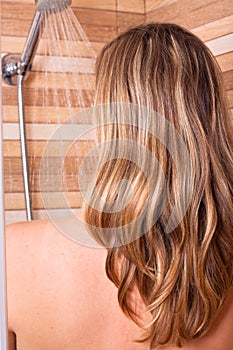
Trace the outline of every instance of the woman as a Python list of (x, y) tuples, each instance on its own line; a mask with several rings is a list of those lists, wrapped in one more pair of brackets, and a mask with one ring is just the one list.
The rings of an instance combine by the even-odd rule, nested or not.
[[(19, 349), (97, 349), (106, 350), (125, 349), (129, 350), (158, 348), (171, 350), (181, 346), (185, 349), (212, 349), (230, 350), (232, 346), (233, 302), (232, 286), (233, 230), (232, 176), (233, 172), (231, 133), (219, 68), (210, 52), (200, 40), (188, 31), (175, 24), (154, 24), (137, 26), (125, 32), (105, 46), (98, 58), (96, 72), (96, 105), (102, 106), (97, 113), (97, 140), (101, 147), (99, 167), (83, 208), (83, 218), (87, 230), (105, 250), (98, 250), (82, 247), (68, 240), (49, 222), (24, 223), (8, 226), (8, 272), (9, 326), (11, 334), (16, 334)], [(103, 271), (105, 260), (108, 279)], [(81, 225), (76, 230), (84, 230)], [(119, 304), (124, 314), (119, 309), (116, 292)]]

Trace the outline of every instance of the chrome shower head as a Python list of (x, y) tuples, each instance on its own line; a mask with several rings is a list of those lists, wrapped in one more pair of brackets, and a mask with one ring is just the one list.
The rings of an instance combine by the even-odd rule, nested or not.
[(55, 13), (58, 12), (62, 11), (67, 8), (71, 5), (71, 0), (37, 0), (36, 3), (37, 10), (42, 13), (51, 12)]
[(15, 79), (17, 75), (26, 75), (27, 72), (30, 71), (33, 59), (35, 55), (38, 44), (41, 34), (43, 30), (44, 22), (43, 18), (46, 13), (48, 14), (57, 13), (62, 11), (68, 8), (71, 4), (71, 0), (36, 0), (36, 11), (27, 39), (25, 46), (21, 55), (16, 57), (15, 55), (9, 54), (5, 55), (2, 59), (2, 76), (6, 83), (12, 85), (16, 85), (16, 79)]

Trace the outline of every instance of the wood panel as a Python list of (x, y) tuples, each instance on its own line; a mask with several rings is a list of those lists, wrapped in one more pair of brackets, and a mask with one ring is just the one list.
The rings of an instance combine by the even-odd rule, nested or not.
[[(82, 96), (80, 101), (78, 97), (77, 90), (69, 90), (69, 95), (67, 95), (67, 91), (63, 89), (56, 89), (56, 94), (54, 95), (54, 89), (41, 89), (25, 88), (24, 97), (25, 106), (29, 106), (35, 104), (42, 107), (46, 104), (48, 106), (65, 107), (69, 108), (69, 102), (75, 108), (84, 106), (89, 107), (94, 95), (94, 91), (90, 91), (82, 90)], [(8, 87), (4, 86), (2, 90), (2, 103), (5, 105), (15, 105), (15, 101), (17, 101), (17, 90), (13, 87)]]
[(227, 94), (228, 106), (229, 108), (233, 108), (233, 90), (228, 90), (226, 96)]
[[(78, 20), (80, 24), (88, 24), (92, 23), (92, 25), (102, 26), (103, 25), (112, 27), (116, 25), (116, 11), (109, 11), (96, 9), (84, 8), (79, 8), (72, 6), (73, 11)], [(33, 17), (35, 12), (35, 3), (29, 4), (17, 3), (12, 1), (10, 2), (2, 1), (2, 7), (1, 5), (2, 14), (2, 18), (7, 18), (13, 20), (27, 20), (32, 22)]]
[[(33, 0), (21, 0), (16, 2), (19, 4), (35, 4), (35, 1)], [(8, 2), (12, 2), (12, 0), (5, 0), (3, 1), (7, 3)]]
[[(95, 77), (93, 73), (93, 75), (87, 74), (76, 74), (75, 76), (71, 73), (64, 74), (66, 73), (57, 73), (54, 77), (54, 74), (50, 72), (31, 72), (25, 81), (25, 88), (32, 88), (37, 89), (35, 88), (41, 89), (45, 87), (49, 89), (54, 89), (54, 86), (56, 86), (56, 89), (65, 89), (68, 87), (72, 87), (76, 86), (76, 91), (87, 89), (91, 90), (95, 90)], [(9, 87), (4, 81), (2, 86)]]
[(172, 22), (183, 26), (190, 29), (203, 25), (212, 21), (218, 20), (224, 17), (231, 16), (232, 14), (232, 0), (213, 0), (205, 1), (201, 0), (195, 1), (177, 0), (177, 1), (167, 6), (159, 8), (154, 11), (150, 12), (146, 15), (147, 21)]
[(5, 210), (5, 224), (7, 225), (16, 222), (25, 221), (27, 220), (26, 215), (26, 211), (24, 210)]
[[(3, 157), (21, 157), (20, 142), (15, 140), (3, 140)], [(39, 140), (36, 142), (28, 140), (27, 144), (28, 156), (33, 158), (42, 157), (47, 145), (47, 141), (43, 141)], [(78, 146), (76, 149), (73, 146), (67, 157), (78, 157), (83, 156), (90, 152), (93, 147), (93, 141), (79, 141)], [(61, 151), (66, 145), (70, 146), (70, 142), (66, 141), (63, 142), (63, 147), (59, 141), (55, 141), (51, 144), (50, 149), (54, 156), (60, 157)]]
[[(63, 163), (59, 157), (55, 157), (49, 159), (50, 166), (46, 174), (41, 173), (40, 168), (41, 162), (41, 158), (34, 158), (30, 165), (29, 179), (30, 187), (30, 191), (34, 193), (35, 192), (45, 191), (56, 192), (58, 188), (66, 192), (80, 191), (78, 178), (80, 165), (83, 161), (83, 157), (67, 157)], [(23, 193), (24, 191), (21, 160), (18, 158), (6, 158), (4, 165), (5, 166), (4, 173), (4, 181), (5, 193)], [(58, 176), (57, 169), (61, 169), (60, 170), (61, 177)], [(8, 175), (11, 173), (14, 173), (14, 177)], [(51, 189), (51, 180), (53, 182), (53, 186)]]
[(91, 24), (97, 26), (106, 26), (110, 27), (114, 27), (116, 26), (117, 18), (117, 11), (113, 11), (99, 10), (93, 9), (73, 8), (73, 11), (81, 25), (87, 24), (88, 26), (91, 22)]
[[(46, 194), (50, 196), (51, 200), (50, 208), (53, 209), (60, 208), (64, 208), (63, 199), (63, 195), (67, 201), (67, 206), (71, 207), (72, 208), (80, 208), (82, 204), (82, 198), (80, 192), (75, 192), (55, 193), (51, 192), (51, 193)], [(5, 193), (5, 210), (21, 210), (25, 209), (24, 198), (24, 193)], [(33, 206), (34, 209), (44, 209), (44, 204), (43, 199), (40, 193), (33, 193), (31, 194)]]
[(217, 56), (216, 58), (219, 64), (221, 69), (223, 72), (230, 71), (233, 67), (233, 52), (229, 52), (229, 53)]
[(90, 41), (101, 42), (107, 42), (113, 39), (116, 35), (116, 28), (114, 27), (102, 26), (98, 28), (95, 27), (97, 26), (91, 25), (83, 25), (83, 29), (87, 36)]
[(117, 11), (130, 12), (134, 12), (139, 13), (144, 15), (145, 13), (145, 5), (144, 0), (127, 0), (129, 1), (121, 0), (117, 0)]
[(233, 15), (229, 15), (231, 16), (224, 17), (217, 20), (213, 21), (192, 29), (192, 32), (198, 36), (201, 40), (205, 41), (220, 37), (224, 35), (226, 35), (232, 33), (233, 29), (232, 28), (233, 19)]
[(114, 0), (76, 0), (72, 0), (72, 7), (80, 7), (87, 8), (100, 9), (116, 11), (116, 1)]
[(233, 51), (233, 33), (227, 35), (219, 37), (215, 39), (207, 41), (205, 43), (209, 48), (215, 56), (221, 55), (227, 53), (231, 51)]
[[(24, 193), (24, 188), (23, 179), (22, 175), (14, 175), (14, 178), (12, 179), (8, 177), (5, 177), (4, 182), (4, 192), (7, 193)], [(48, 179), (50, 175), (47, 174), (43, 176), (39, 176), (39, 174), (33, 172), (33, 174), (31, 177), (29, 173), (30, 179), (30, 192), (37, 193), (41, 192), (42, 191), (49, 190), (48, 188), (46, 189), (43, 185)], [(63, 180), (62, 189), (66, 192), (70, 192), (79, 191), (79, 184), (77, 180), (78, 169), (75, 169), (75, 173), (72, 175), (73, 174), (68, 174), (64, 175)], [(53, 184), (53, 191), (50, 192), (56, 192), (55, 188), (59, 188), (57, 187), (60, 186), (60, 182), (56, 181)], [(71, 172), (71, 169), (67, 169), (67, 171)], [(51, 175), (54, 179), (54, 175), (55, 174)]]
[[(59, 107), (59, 110), (53, 106), (25, 106), (25, 121), (27, 124), (32, 123), (38, 124), (39, 123), (58, 123), (58, 122), (62, 123), (67, 120), (67, 115), (69, 115), (69, 110), (63, 107)], [(17, 106), (13, 105), (5, 105), (2, 107), (3, 117), (3, 123), (18, 123), (18, 110)], [(83, 110), (80, 108), (76, 108), (72, 107), (72, 112), (76, 115)], [(89, 123), (91, 122), (91, 115), (89, 120), (87, 114), (86, 118), (86, 122)]]
[[(92, 125), (82, 124), (77, 124), (74, 120), (73, 116), (67, 118), (66, 123), (61, 124), (59, 123), (53, 124), (45, 120), (44, 123), (36, 124), (35, 123), (25, 124), (27, 140), (33, 140), (35, 141), (40, 140), (44, 140), (57, 139), (61, 141), (80, 140), (89, 140), (94, 133), (89, 131)], [(19, 127), (18, 123), (4, 123), (3, 128), (3, 136), (5, 140), (20, 140), (19, 131)], [(68, 119), (71, 123), (67, 123)], [(60, 135), (62, 131), (62, 136)]]
[[(23, 179), (22, 175), (14, 175), (14, 178), (12, 179), (8, 177), (5, 177), (4, 182), (4, 192), (7, 193), (13, 193), (11, 192), (20, 193), (24, 193), (24, 188)], [(79, 185), (77, 181), (77, 177), (78, 172), (77, 168), (74, 175), (68, 174), (63, 176), (63, 190), (67, 192), (71, 192), (78, 191), (79, 189)], [(36, 193), (46, 189), (41, 184), (41, 180), (45, 184), (49, 177), (49, 175), (39, 176), (38, 174), (34, 174), (34, 172), (33, 171), (33, 176), (31, 176), (30, 187), (30, 192)], [(61, 184), (57, 182), (53, 183), (54, 188), (53, 192), (55, 192), (55, 187)], [(67, 169), (67, 171), (71, 171), (71, 169)]]
[(133, 26), (139, 25), (140, 24), (145, 23), (145, 17), (143, 14), (129, 13), (119, 12), (118, 15), (117, 25), (117, 29), (118, 33), (119, 33)]
[[(71, 169), (70, 173), (74, 172), (80, 165), (83, 161), (84, 157), (66, 157), (65, 162), (61, 164), (61, 159), (58, 157), (54, 157), (50, 159), (50, 163), (51, 165), (49, 169), (48, 167), (48, 174), (54, 174), (54, 173), (59, 167), (64, 166), (66, 170), (67, 169)], [(22, 163), (20, 158), (18, 157), (5, 157), (4, 160), (4, 175), (8, 175), (11, 171), (16, 175), (21, 176), (22, 174)], [(41, 163), (41, 157), (34, 157), (32, 161), (30, 162), (33, 162), (33, 172), (39, 175)]]
[[(156, 10), (161, 8), (165, 11), (170, 15), (174, 14), (175, 16), (179, 15), (179, 11), (191, 12), (192, 11), (199, 8), (203, 8), (204, 6), (215, 2), (217, 0), (204, 0), (206, 1), (201, 0), (197, 0), (192, 2), (188, 0), (146, 0), (146, 14), (150, 16), (150, 12), (156, 11)], [(174, 12), (171, 12), (171, 8), (172, 10)]]
[[(89, 47), (86, 43), (79, 41), (78, 43), (74, 41), (66, 41), (60, 40), (59, 42), (55, 40), (54, 45), (49, 48), (50, 52), (48, 53), (51, 55), (56, 55), (58, 51), (62, 52), (62, 56), (68, 56), (77, 57), (89, 57), (93, 58), (93, 51), (98, 54), (106, 42), (91, 42)], [(11, 53), (20, 54), (22, 51), (26, 41), (26, 38), (22, 37), (1, 36), (1, 56), (5, 55), (7, 53)], [(41, 38), (37, 51), (37, 55), (45, 55), (48, 50), (49, 41)], [(56, 44), (60, 46), (60, 48), (57, 47)]]
[(145, 3), (146, 1), (145, 7), (146, 13), (150, 12), (159, 8), (159, 7), (166, 6), (178, 0), (146, 0)]
[[(22, 36), (27, 37), (29, 30), (31, 26), (31, 22), (32, 21), (28, 20), (23, 21), (19, 19), (13, 20), (16, 22), (12, 24), (12, 20), (8, 18), (2, 18), (2, 35), (5, 36), (14, 36), (12, 37)], [(116, 33), (115, 27), (113, 26), (111, 27), (103, 25), (97, 30), (95, 25), (88, 25), (84, 24), (82, 27), (87, 36), (90, 41), (103, 42), (109, 41), (109, 40), (113, 39)], [(20, 31), (15, 31), (16, 27), (20, 28)]]
[[(223, 73), (223, 79), (226, 90), (230, 90), (232, 89), (233, 91), (233, 69), (231, 70), (227, 71)], [(232, 67), (233, 68), (233, 64)]]
[(1, 2), (1, 17), (7, 19), (7, 18), (11, 20), (13, 23), (13, 20), (18, 19), (23, 20), (32, 21), (33, 17), (35, 13), (35, 2), (27, 3), (18, 2), (10, 1), (5, 1), (5, 0)]
[[(116, 5), (115, 0), (72, 0), (71, 8), (76, 7), (91, 8), (98, 9), (103, 9), (115, 11), (116, 9)], [(20, 0), (16, 3), (25, 5), (28, 4), (33, 4), (34, 8), (35, 6), (35, 1), (33, 0)], [(4, 0), (4, 2), (9, 3), (7, 2), (12, 2), (12, 0)]]

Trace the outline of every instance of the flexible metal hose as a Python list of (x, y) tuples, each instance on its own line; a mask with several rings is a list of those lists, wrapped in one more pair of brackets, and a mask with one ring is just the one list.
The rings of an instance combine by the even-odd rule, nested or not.
[(6, 260), (5, 241), (4, 220), (4, 195), (3, 176), (4, 172), (3, 171), (3, 153), (2, 151), (3, 147), (2, 139), (3, 141), (2, 132), (2, 120), (0, 120), (0, 178), (0, 350), (8, 350), (8, 334), (7, 311), (7, 304), (6, 281)]
[(30, 221), (32, 220), (32, 213), (31, 204), (30, 191), (29, 182), (28, 169), (27, 154), (26, 139), (24, 110), (23, 87), (24, 79), (24, 75), (19, 75), (17, 80), (18, 96), (18, 112), (19, 120), (20, 140), (21, 146), (22, 164), (23, 174), (24, 190), (25, 200), (26, 210), (27, 220)]

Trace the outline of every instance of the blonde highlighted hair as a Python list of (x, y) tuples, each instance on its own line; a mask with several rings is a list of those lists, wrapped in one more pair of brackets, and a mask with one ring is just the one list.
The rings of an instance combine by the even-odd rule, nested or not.
[[(141, 325), (142, 315), (138, 314), (131, 299), (136, 287), (151, 316), (151, 321), (141, 341), (149, 341), (151, 349), (163, 344), (182, 345), (186, 342), (199, 337), (208, 331), (232, 284), (233, 240), (233, 221), (232, 183), (233, 167), (231, 131), (220, 70), (211, 52), (195, 35), (175, 24), (152, 23), (133, 28), (125, 32), (104, 47), (98, 58), (96, 66), (96, 104), (110, 105), (109, 112), (98, 115), (98, 121), (105, 125), (98, 128), (98, 142), (102, 144), (101, 157), (106, 162), (97, 171), (94, 183), (90, 189), (89, 200), (84, 206), (85, 220), (92, 235), (108, 249), (106, 271), (109, 278), (117, 286), (119, 303), (125, 314)], [(153, 113), (141, 113), (140, 108), (156, 112), (172, 125), (187, 148), (193, 170), (183, 175), (187, 164), (180, 163), (183, 168), (178, 168), (168, 149), (172, 142), (175, 155), (180, 156), (179, 144), (168, 135), (165, 144), (152, 135), (153, 124), (160, 123)], [(192, 189), (189, 203), (179, 221), (170, 232), (166, 233), (167, 223), (174, 207), (183, 208), (180, 188), (185, 187), (185, 193)], [(118, 106), (125, 103), (138, 106), (134, 123), (124, 122), (126, 116)], [(110, 143), (105, 141), (120, 139), (139, 143), (138, 152), (127, 146), (127, 142), (120, 146), (117, 142)], [(147, 160), (148, 154), (140, 151), (141, 147), (147, 148), (159, 163)], [(110, 210), (112, 203), (117, 201), (125, 204), (121, 210)], [(115, 229), (118, 236), (118, 245), (111, 240)], [(160, 124), (160, 133), (166, 132)], [(100, 197), (101, 205), (95, 206)], [(137, 220), (143, 212), (143, 220)], [(183, 182), (179, 188), (180, 176)], [(163, 191), (166, 182), (165, 198)], [(119, 191), (119, 183), (123, 184)]]

